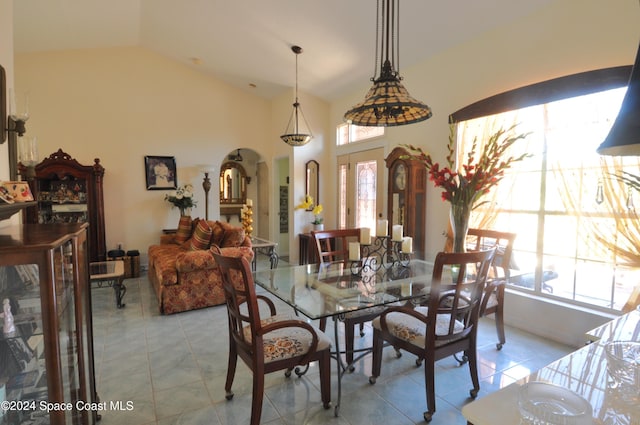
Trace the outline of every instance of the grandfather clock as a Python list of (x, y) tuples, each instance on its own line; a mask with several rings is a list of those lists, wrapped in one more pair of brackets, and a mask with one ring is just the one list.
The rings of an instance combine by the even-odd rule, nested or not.
[(402, 147), (395, 147), (385, 160), (389, 172), (388, 185), (388, 211), (387, 215), (390, 226), (397, 224), (403, 225), (404, 235), (413, 237), (414, 258), (424, 259), (425, 240), (426, 206), (426, 194), (427, 174), (426, 169), (421, 162), (404, 157), (410, 154)]

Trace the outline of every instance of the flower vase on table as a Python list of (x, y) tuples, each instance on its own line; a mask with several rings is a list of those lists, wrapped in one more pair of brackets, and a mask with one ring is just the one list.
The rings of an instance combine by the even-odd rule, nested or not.
[[(323, 206), (320, 204), (315, 204), (313, 199), (310, 195), (305, 195), (302, 202), (300, 204), (296, 205), (295, 209), (301, 209), (306, 211), (310, 211), (314, 217), (311, 223), (311, 229), (314, 231), (319, 231), (324, 230), (323, 218), (322, 218), (321, 214), (323, 210)], [(307, 226), (305, 230), (309, 228)]]
[(180, 216), (190, 216), (191, 214), (191, 210), (193, 210), (189, 207), (185, 207), (187, 208), (180, 208)]
[(466, 239), (469, 228), (469, 222), (472, 208), (469, 204), (461, 202), (456, 203), (452, 201), (450, 211), (450, 217), (453, 240), (453, 247), (452, 251), (458, 253), (466, 252)]
[(504, 172), (511, 167), (514, 162), (521, 161), (530, 156), (527, 152), (517, 156), (510, 156), (510, 149), (514, 143), (527, 137), (528, 133), (514, 135), (515, 125), (507, 129), (500, 129), (479, 146), (475, 138), (469, 151), (462, 159), (466, 157), (466, 161), (456, 165), (456, 155), (457, 137), (455, 124), (451, 124), (448, 146), (447, 164), (443, 167), (421, 148), (411, 145), (404, 145), (413, 153), (407, 157), (421, 162), (427, 168), (429, 179), (433, 182), (434, 186), (442, 189), (441, 199), (451, 203), (450, 218), (453, 236), (453, 252), (466, 252), (465, 240), (468, 232), (470, 216), (472, 209), (488, 201), (481, 202), (481, 198), (497, 185), (504, 176)]

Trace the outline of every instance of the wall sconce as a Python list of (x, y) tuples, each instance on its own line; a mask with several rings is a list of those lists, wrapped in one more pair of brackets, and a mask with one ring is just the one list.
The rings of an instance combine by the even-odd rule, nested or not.
[(17, 95), (14, 89), (9, 89), (9, 109), (8, 113), (9, 117), (9, 123), (13, 122), (13, 126), (9, 125), (8, 131), (13, 131), (19, 135), (17, 136), (23, 136), (26, 131), (25, 124), (29, 117), (29, 98), (27, 93)]
[(35, 167), (39, 161), (36, 136), (24, 136), (18, 138), (18, 159), (21, 164), (26, 167), (26, 172), (25, 176), (28, 182), (35, 178)]
[(9, 94), (9, 109), (7, 112), (7, 98), (6, 75), (4, 68), (0, 65), (0, 144), (5, 142), (7, 134), (11, 132), (15, 133), (19, 136), (23, 136), (26, 131), (25, 123), (29, 117), (29, 113), (28, 96), (25, 94), (22, 99), (21, 110), (17, 108), (16, 96), (13, 89)]

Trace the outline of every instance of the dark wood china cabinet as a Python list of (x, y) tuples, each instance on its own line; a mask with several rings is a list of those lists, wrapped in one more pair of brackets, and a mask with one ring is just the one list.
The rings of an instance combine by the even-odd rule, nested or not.
[(406, 158), (410, 153), (403, 148), (396, 146), (385, 159), (386, 165), (389, 171), (388, 196), (388, 212), (389, 228), (396, 224), (403, 225), (404, 236), (411, 236), (413, 240), (414, 258), (424, 259), (426, 215), (426, 193), (427, 175), (425, 166), (418, 161)]
[[(28, 180), (37, 205), (25, 210), (25, 222), (36, 224), (65, 223), (88, 223), (89, 257), (91, 262), (106, 261), (106, 249), (104, 215), (103, 184), (104, 169), (99, 158), (94, 159), (94, 165), (82, 165), (70, 155), (60, 149), (35, 166), (35, 178)], [(21, 175), (26, 176), (26, 168), (20, 163), (19, 168)]]

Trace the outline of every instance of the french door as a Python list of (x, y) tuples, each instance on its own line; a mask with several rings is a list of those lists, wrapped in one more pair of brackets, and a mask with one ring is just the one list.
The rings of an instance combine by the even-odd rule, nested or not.
[(376, 217), (383, 217), (385, 209), (385, 189), (384, 178), (386, 169), (384, 159), (384, 147), (338, 156), (338, 224), (339, 228), (351, 228), (366, 227), (376, 230)]

